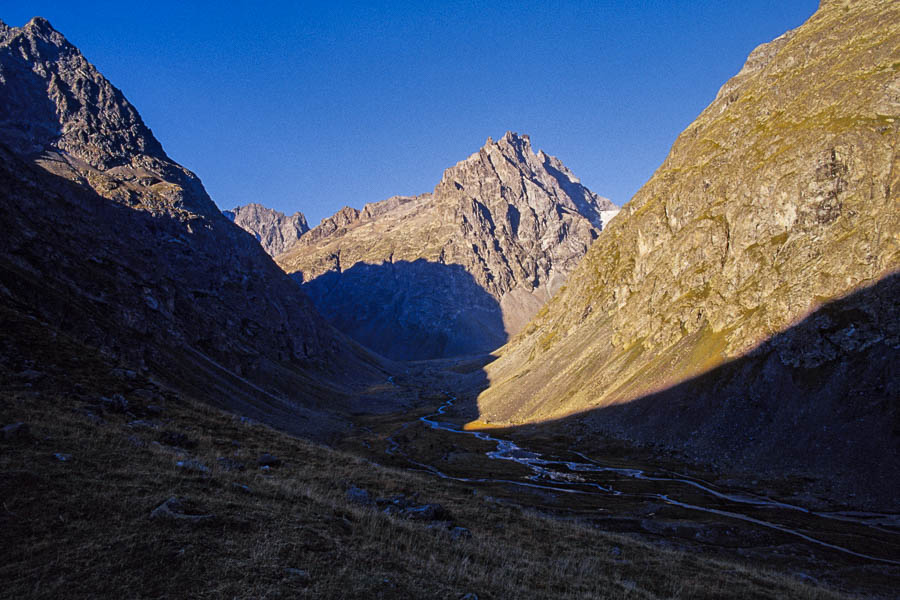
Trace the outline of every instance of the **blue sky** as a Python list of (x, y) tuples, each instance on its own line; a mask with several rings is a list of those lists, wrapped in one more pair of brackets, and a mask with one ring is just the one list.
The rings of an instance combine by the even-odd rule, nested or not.
[(82, 2), (37, 0), (0, 6), (0, 20), (17, 27), (36, 14), (45, 17), (86, 55), (136, 106), (172, 158), (198, 174), (221, 209), (256, 201), (289, 213), (301, 209), (313, 224), (347, 204), (356, 207), (394, 195), (430, 192), (445, 169), (478, 150), (488, 136), (499, 137), (507, 130), (530, 134), (533, 146), (559, 157), (589, 188), (623, 205), (661, 164), (677, 134), (713, 99), (719, 87), (740, 68), (751, 49), (806, 21), (818, 6), (816, 0), (684, 0), (600, 2), (392, 2), (388, 3), (222, 2)]

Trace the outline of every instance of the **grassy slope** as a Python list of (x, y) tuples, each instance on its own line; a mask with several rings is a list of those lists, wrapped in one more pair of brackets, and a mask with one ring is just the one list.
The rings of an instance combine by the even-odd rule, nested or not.
[(761, 49), (774, 55), (770, 62), (744, 71), (725, 85), (719, 96), (676, 141), (667, 160), (600, 236), (559, 293), (502, 352), (502, 357), (488, 368), (492, 385), (478, 401), (485, 421), (505, 423), (535, 422), (633, 399), (690, 378), (743, 353), (826, 302), (876, 281), (900, 267), (900, 213), (896, 210), (900, 176), (900, 117), (888, 91), (898, 84), (900, 37), (898, 4), (882, 0), (829, 2), (792, 34)]
[[(0, 597), (331, 597), (354, 598), (458, 597), (473, 591), (479, 598), (548, 597), (833, 598), (837, 595), (778, 575), (664, 550), (623, 537), (494, 504), (458, 485), (388, 468), (277, 432), (158, 388), (141, 377), (127, 381), (109, 375), (110, 365), (91, 351), (18, 314), (5, 310), (0, 314), (4, 332), (0, 362), (0, 423), (28, 422), (34, 439), (26, 442), (0, 441), (0, 527), (5, 542), (0, 546)], [(441, 502), (474, 537), (457, 541), (420, 523), (401, 520), (346, 501), (345, 490), (353, 483), (379, 496), (419, 493), (420, 502)], [(216, 517), (199, 525), (149, 520), (150, 511), (171, 495), (184, 498), (191, 507)], [(181, 456), (169, 445), (153, 443), (164, 430), (184, 434), (194, 445), (189, 455), (213, 468), (209, 474), (187, 472), (174, 466)], [(83, 412), (101, 395), (125, 394), (134, 417), (106, 411), (103, 424), (96, 424)], [(268, 473), (256, 469), (255, 457), (268, 451), (287, 461)], [(151, 389), (163, 414), (152, 417), (134, 388)], [(216, 466), (220, 455), (247, 463), (246, 472), (228, 471)], [(126, 423), (138, 417), (159, 422), (160, 430), (134, 430)], [(26, 366), (45, 374), (30, 384), (16, 375)], [(54, 453), (71, 454), (70, 461), (56, 461)], [(21, 352), (23, 340), (29, 345), (27, 362)], [(233, 484), (249, 485), (249, 494)]]

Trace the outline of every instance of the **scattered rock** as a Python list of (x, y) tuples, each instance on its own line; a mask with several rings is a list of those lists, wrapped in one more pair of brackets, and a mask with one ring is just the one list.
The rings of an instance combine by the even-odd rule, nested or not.
[(176, 431), (166, 430), (161, 433), (157, 439), (161, 443), (170, 446), (186, 448), (192, 448), (196, 447), (197, 443), (184, 434)]
[(621, 556), (622, 552), (620, 548), (616, 546), (615, 546), (611, 548), (610, 547), (609, 554), (614, 557), (618, 557)]
[(32, 369), (27, 369), (16, 374), (16, 378), (22, 381), (33, 383), (38, 381), (44, 378), (45, 374), (43, 372)]
[(467, 593), (462, 596), (460, 596), (459, 600), (479, 600), (479, 598), (477, 594), (473, 593)]
[(153, 430), (158, 429), (158, 425), (152, 422), (144, 420), (138, 419), (139, 420), (134, 420), (128, 423), (129, 428), (138, 430), (143, 429), (151, 429)]
[(217, 457), (217, 461), (220, 468), (224, 470), (229, 472), (234, 471), (242, 471), (246, 468), (244, 464), (234, 459), (227, 457)]
[(137, 378), (137, 372), (130, 370), (117, 368), (111, 370), (110, 373), (111, 376), (117, 379), (126, 380), (133, 380)]
[(323, 521), (333, 528), (339, 529), (342, 534), (349, 535), (354, 532), (354, 526), (350, 519), (347, 518), (346, 514), (337, 514), (334, 516), (326, 519)]
[(252, 490), (249, 486), (235, 482), (232, 482), (232, 487), (242, 492), (247, 494), (251, 494)]
[(297, 583), (309, 583), (311, 579), (308, 571), (300, 569), (294, 568), (284, 568), (285, 578), (292, 582)]
[(802, 572), (795, 572), (794, 575), (796, 578), (804, 582), (814, 584), (818, 584), (818, 580), (814, 577), (813, 577), (806, 573)]
[(351, 486), (346, 493), (347, 500), (352, 503), (358, 504), (366, 506), (370, 506), (375, 503), (367, 490), (355, 486)]
[(61, 462), (67, 462), (72, 460), (72, 455), (63, 453), (56, 453), (53, 455), (55, 459)]
[(386, 507), (381, 511), (386, 514), (417, 521), (450, 521), (452, 518), (448, 512), (439, 504), (434, 503), (426, 504), (417, 504), (410, 498), (402, 495), (391, 499), (384, 499), (380, 498), (376, 500), (376, 504)]
[(146, 443), (140, 438), (134, 435), (131, 435), (126, 438), (129, 443), (138, 448), (146, 447)]
[(455, 526), (450, 529), (450, 536), (452, 540), (470, 539), (473, 537), (471, 531), (466, 528), (459, 526)]
[(29, 425), (23, 422), (18, 422), (2, 427), (2, 439), (6, 441), (27, 441), (31, 439)]
[(165, 412), (163, 408), (156, 405), (148, 405), (145, 410), (148, 415), (153, 416), (158, 416)]
[(263, 467), (276, 467), (281, 465), (282, 463), (281, 459), (269, 453), (264, 453), (259, 456), (257, 462), (258, 466)]
[(83, 410), (82, 413), (86, 419), (95, 425), (102, 425), (106, 423), (104, 419), (90, 410)]
[(150, 519), (172, 520), (176, 520), (188, 522), (199, 522), (213, 519), (215, 515), (209, 514), (190, 513), (188, 508), (182, 500), (175, 497), (171, 497), (155, 508), (150, 514)]
[(131, 392), (131, 396), (132, 395), (143, 401), (148, 402), (157, 399), (159, 395), (155, 392), (151, 390), (140, 388), (142, 389), (137, 389)]
[(453, 526), (453, 523), (450, 521), (436, 521), (426, 526), (426, 530), (431, 530), (443, 532), (449, 532)]
[(399, 516), (410, 520), (425, 521), (429, 521), (442, 520), (448, 516), (447, 511), (439, 504), (426, 504), (422, 505), (407, 506), (400, 511)]
[(185, 470), (198, 472), (205, 473), (209, 472), (209, 468), (201, 462), (195, 459), (184, 459), (176, 462), (176, 466)]
[(111, 412), (124, 414), (128, 409), (128, 402), (122, 394), (114, 394), (111, 398), (103, 397), (100, 398), (100, 402), (104, 409)]
[(158, 449), (175, 455), (179, 457), (189, 458), (190, 456), (188, 450), (181, 448), (173, 446), (166, 446), (155, 440), (154, 440), (149, 443)]

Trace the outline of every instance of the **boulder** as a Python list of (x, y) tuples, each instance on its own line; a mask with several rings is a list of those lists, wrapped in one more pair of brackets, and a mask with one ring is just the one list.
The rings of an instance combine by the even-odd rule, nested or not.
[(149, 516), (151, 520), (170, 520), (195, 523), (213, 519), (215, 515), (191, 512), (190, 509), (183, 500), (173, 496), (169, 498), (152, 510)]
[(27, 441), (31, 439), (30, 429), (28, 424), (23, 422), (18, 422), (2, 427), (2, 439), (5, 441)]

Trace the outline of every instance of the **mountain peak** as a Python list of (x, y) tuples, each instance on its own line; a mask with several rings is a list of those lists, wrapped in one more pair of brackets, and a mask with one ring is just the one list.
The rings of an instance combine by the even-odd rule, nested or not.
[(485, 150), (493, 146), (503, 147), (501, 146), (525, 147), (530, 148), (530, 138), (528, 134), (519, 135), (518, 133), (511, 131), (507, 131), (499, 140), (495, 141), (493, 137), (489, 136), (486, 140), (482, 148)]
[(317, 307), (338, 328), (379, 353), (398, 360), (456, 356), (491, 351), (506, 342), (560, 289), (568, 274), (591, 245), (602, 227), (603, 211), (615, 207), (580, 184), (571, 172), (555, 159), (540, 160), (531, 149), (529, 138), (510, 131), (496, 142), (490, 136), (483, 147), (445, 172), (432, 193), (416, 197), (395, 197), (365, 206), (361, 212), (346, 207), (303, 236), (291, 250), (277, 257), (278, 264), (301, 280)]
[(100, 170), (132, 163), (133, 159), (142, 155), (161, 160), (169, 160), (160, 144), (122, 93), (108, 82), (87, 59), (42, 17), (36, 16), (21, 28), (0, 29), (0, 65), (5, 76), (0, 82), (0, 140), (20, 153), (36, 155), (49, 150), (63, 151)]
[(507, 131), (504, 135), (501, 141), (504, 141), (508, 143), (521, 143), (530, 144), (530, 136), (526, 134), (519, 135), (517, 132)]
[(300, 212), (296, 212), (291, 216), (257, 203), (250, 203), (227, 211), (223, 211), (224, 215), (256, 238), (267, 253), (273, 257), (286, 251), (309, 229), (305, 216)]
[(50, 23), (46, 18), (39, 16), (35, 16), (25, 24), (25, 26), (21, 29), (28, 31), (48, 35), (53, 33), (57, 33)]
[[(35, 17), (21, 28), (0, 26), (0, 142), (20, 156), (29, 160), (48, 153), (60, 155), (65, 160), (55, 162), (55, 168), (77, 173), (77, 178), (91, 186), (103, 179), (102, 173), (114, 168), (130, 170), (133, 182), (165, 181), (174, 185), (156, 188), (157, 196), (153, 202), (154, 210), (179, 211), (184, 209), (197, 214), (218, 214), (218, 210), (209, 198), (196, 176), (171, 160), (130, 102), (70, 43), (42, 17)], [(130, 183), (118, 190), (95, 189), (99, 193), (129, 205), (144, 196), (141, 183)]]
[(618, 210), (612, 202), (595, 194), (583, 186), (577, 177), (558, 159), (540, 150), (535, 155), (529, 135), (508, 131), (496, 143), (491, 136), (480, 150), (444, 172), (441, 182), (434, 192), (439, 195), (442, 189), (449, 195), (454, 190), (462, 191), (469, 189), (473, 195), (478, 195), (484, 181), (495, 180), (505, 191), (504, 199), (512, 204), (531, 202), (528, 194), (521, 190), (522, 181), (529, 180), (548, 193), (548, 198), (566, 209), (575, 211), (585, 217), (599, 230), (604, 225), (601, 212)]

